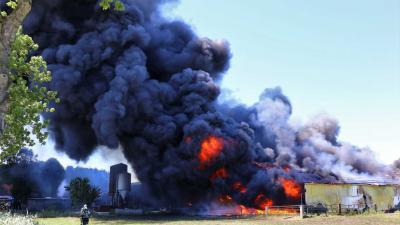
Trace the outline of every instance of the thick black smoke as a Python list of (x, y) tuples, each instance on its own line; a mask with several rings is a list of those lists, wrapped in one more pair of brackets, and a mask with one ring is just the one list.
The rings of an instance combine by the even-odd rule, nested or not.
[(2, 185), (4, 189), (8, 189), (17, 201), (23, 202), (30, 197), (57, 197), (58, 189), (65, 176), (65, 171), (61, 164), (56, 159), (52, 158), (45, 161), (37, 161), (35, 157), (31, 151), (23, 148), (17, 155), (13, 163), (7, 164), (0, 167), (0, 185)]
[[(40, 46), (39, 52), (47, 61), (54, 78), (48, 86), (58, 92), (62, 103), (56, 106), (56, 113), (44, 115), (52, 121), (49, 129), (56, 142), (56, 148), (67, 153), (73, 159), (86, 160), (98, 145), (104, 145), (110, 148), (122, 147), (125, 156), (134, 168), (136, 175), (159, 205), (185, 205), (189, 203), (207, 203), (226, 195), (232, 196), (236, 202), (250, 206), (257, 206), (259, 193), (279, 204), (290, 202), (285, 196), (284, 190), (278, 181), (280, 177), (293, 178), (299, 182), (310, 181), (341, 181), (348, 175), (363, 175), (367, 177), (383, 172), (384, 168), (373, 159), (369, 150), (359, 149), (347, 144), (339, 143), (336, 139), (339, 127), (335, 120), (322, 115), (300, 128), (294, 128), (288, 123), (292, 109), (289, 100), (277, 89), (266, 90), (261, 96), (260, 102), (252, 107), (221, 105), (216, 102), (220, 92), (218, 82), (229, 66), (230, 52), (227, 42), (198, 37), (189, 25), (181, 21), (169, 21), (160, 14), (160, 5), (166, 1), (146, 0), (124, 0), (126, 10), (122, 12), (102, 11), (95, 0), (33, 0), (32, 11), (24, 22), (24, 29)], [(223, 150), (205, 165), (200, 164), (199, 155), (201, 142), (212, 135), (223, 143)], [(228, 175), (210, 179), (219, 169), (224, 169)], [(241, 192), (234, 187), (238, 181), (247, 188), (246, 192)], [(290, 171), (282, 169), (292, 167)]]

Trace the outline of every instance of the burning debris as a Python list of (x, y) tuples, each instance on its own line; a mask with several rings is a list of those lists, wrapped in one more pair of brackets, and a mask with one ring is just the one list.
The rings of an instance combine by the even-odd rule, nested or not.
[(383, 176), (389, 169), (378, 163), (369, 149), (361, 149), (337, 140), (339, 126), (336, 120), (325, 115), (320, 115), (301, 127), (295, 128), (288, 122), (292, 112), (290, 101), (278, 88), (265, 90), (258, 103), (251, 107), (216, 102), (220, 93), (219, 82), (228, 68), (231, 55), (228, 43), (198, 37), (189, 25), (181, 21), (169, 21), (160, 12), (160, 7), (166, 0), (123, 0), (126, 10), (121, 12), (102, 11), (95, 0), (33, 0), (32, 10), (24, 23), (24, 29), (40, 46), (39, 52), (47, 62), (54, 78), (48, 85), (50, 89), (58, 91), (62, 104), (54, 105), (56, 113), (43, 115), (51, 121), (49, 129), (59, 151), (65, 152), (74, 160), (86, 160), (98, 146), (102, 145), (112, 149), (122, 147), (124, 154), (156, 206), (172, 205), (177, 207), (191, 205), (193, 209), (209, 211), (215, 205), (251, 214), (275, 204), (290, 204), (299, 200), (303, 188), (298, 184), (308, 181), (331, 182), (362, 177), (388, 179)]

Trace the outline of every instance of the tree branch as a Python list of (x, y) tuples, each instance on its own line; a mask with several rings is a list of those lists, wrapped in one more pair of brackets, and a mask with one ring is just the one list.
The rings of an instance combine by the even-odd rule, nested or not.
[(18, 3), (17, 8), (15, 9), (8, 15), (0, 21), (0, 132), (2, 132), (4, 128), (4, 116), (7, 111), (8, 106), (7, 101), (7, 93), (9, 86), (9, 82), (10, 82), (8, 77), (9, 71), (8, 65), (10, 52), (11, 48), (11, 44), (15, 38), (15, 36), (24, 19), (31, 9), (31, 0), (19, 0)]

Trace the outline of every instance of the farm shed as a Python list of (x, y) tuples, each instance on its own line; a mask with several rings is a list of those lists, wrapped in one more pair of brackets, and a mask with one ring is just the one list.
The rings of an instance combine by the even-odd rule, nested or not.
[(315, 205), (322, 204), (328, 207), (338, 207), (342, 209), (353, 209), (362, 210), (371, 209), (380, 211), (392, 208), (400, 204), (400, 185), (396, 184), (387, 184), (365, 183), (335, 183), (331, 184), (313, 183), (304, 183), (305, 193), (305, 200), (307, 205)]

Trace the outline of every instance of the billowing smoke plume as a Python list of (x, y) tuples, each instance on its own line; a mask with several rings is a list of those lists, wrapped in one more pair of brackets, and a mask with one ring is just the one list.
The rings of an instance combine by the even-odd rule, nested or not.
[(58, 188), (65, 177), (65, 171), (61, 164), (56, 159), (52, 158), (44, 162), (42, 161), (37, 161), (31, 150), (23, 149), (16, 155), (16, 157), (11, 164), (7, 164), (0, 167), (0, 184), (2, 189), (12, 194), (17, 201), (23, 202), (30, 197), (57, 197)]
[(326, 114), (318, 114), (302, 126), (297, 126), (291, 125), (289, 121), (292, 111), (292, 107), (287, 97), (283, 95), (280, 88), (265, 89), (258, 103), (251, 107), (247, 107), (239, 105), (233, 106), (225, 105), (221, 106), (221, 110), (228, 114), (237, 121), (245, 121), (256, 132), (255, 141), (261, 144), (267, 156), (279, 166), (292, 166), (301, 171), (318, 175), (326, 179), (333, 181), (337, 180), (342, 181), (386, 181), (391, 179), (385, 175), (390, 172), (388, 167), (383, 165), (377, 161), (374, 152), (367, 148), (359, 148), (348, 143), (340, 142), (337, 139), (340, 127), (336, 119)]
[(36, 197), (63, 197), (68, 196), (69, 193), (65, 191), (65, 186), (73, 179), (78, 177), (87, 178), (90, 180), (90, 184), (101, 189), (101, 196), (99, 200), (105, 204), (108, 200), (107, 196), (109, 179), (109, 173), (103, 170), (68, 166), (65, 170), (57, 159), (52, 158), (45, 161), (38, 161), (36, 156), (30, 149), (21, 149), (16, 155), (8, 159), (6, 164), (0, 167), (0, 193), (13, 195), (17, 200), (23, 203), (26, 199)]
[(50, 129), (58, 150), (66, 152), (73, 159), (86, 160), (98, 145), (103, 145), (113, 149), (120, 147), (146, 190), (159, 205), (183, 205), (230, 201), (248, 206), (262, 208), (267, 205), (289, 203), (298, 200), (301, 190), (296, 182), (313, 181), (327, 182), (344, 180), (348, 178), (378, 176), (387, 169), (374, 160), (370, 150), (357, 148), (348, 144), (337, 142), (339, 127), (336, 120), (324, 115), (320, 115), (302, 127), (296, 128), (288, 123), (292, 110), (289, 100), (279, 89), (268, 89), (261, 95), (260, 102), (251, 107), (222, 105), (216, 101), (220, 93), (218, 82), (229, 66), (230, 52), (228, 43), (224, 41), (214, 41), (196, 36), (190, 26), (181, 21), (169, 21), (160, 14), (160, 7), (164, 0), (124, 0), (126, 10), (121, 12), (102, 11), (95, 0), (33, 0), (32, 11), (25, 21), (24, 29), (41, 47), (39, 52), (47, 61), (54, 78), (48, 86), (58, 92), (62, 103), (55, 106), (57, 113), (44, 115), (51, 120)]

